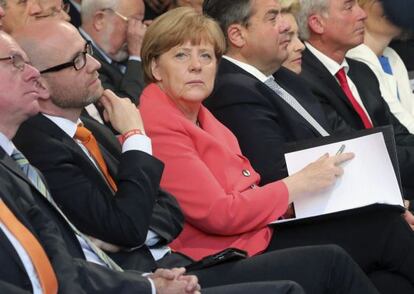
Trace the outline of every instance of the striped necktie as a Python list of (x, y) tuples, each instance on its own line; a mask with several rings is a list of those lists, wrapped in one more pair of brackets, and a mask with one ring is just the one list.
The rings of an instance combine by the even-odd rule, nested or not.
[(41, 194), (49, 201), (65, 220), (71, 228), (76, 235), (85, 240), (85, 241), (96, 255), (110, 268), (117, 271), (123, 271), (121, 267), (114, 262), (108, 255), (99, 248), (85, 235), (76, 228), (69, 220), (66, 216), (57, 205), (51, 196), (46, 186), (36, 168), (31, 165), (27, 159), (19, 150), (15, 149), (11, 155), (17, 164)]
[(291, 94), (286, 91), (275, 81), (273, 77), (269, 77), (264, 83), (270, 88), (279, 96), (299, 114), (315, 129), (316, 129), (321, 136), (329, 136), (329, 134), (309, 113)]

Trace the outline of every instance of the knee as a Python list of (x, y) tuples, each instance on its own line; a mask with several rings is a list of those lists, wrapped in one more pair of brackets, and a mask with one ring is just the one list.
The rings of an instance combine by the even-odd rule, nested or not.
[(285, 292), (288, 294), (305, 294), (305, 292), (303, 288), (297, 283), (293, 281), (287, 281), (286, 284), (288, 290)]
[(354, 263), (354, 261), (350, 255), (341, 247), (337, 245), (333, 244), (328, 244), (330, 245), (325, 245), (321, 248), (324, 252), (324, 255), (327, 257), (327, 261), (330, 260), (335, 264), (339, 265), (340, 263), (349, 265), (353, 263)]
[(257, 288), (253, 290), (259, 290), (260, 293), (266, 293), (295, 294), (304, 294), (306, 293), (302, 287), (296, 282), (288, 280), (281, 280), (279, 281), (267, 282), (263, 282), (255, 283), (257, 287)]
[(341, 256), (345, 257), (345, 256), (349, 258), (349, 256), (347, 252), (341, 247), (335, 244), (327, 244), (329, 245), (324, 245), (322, 246), (324, 251), (332, 255), (337, 256)]

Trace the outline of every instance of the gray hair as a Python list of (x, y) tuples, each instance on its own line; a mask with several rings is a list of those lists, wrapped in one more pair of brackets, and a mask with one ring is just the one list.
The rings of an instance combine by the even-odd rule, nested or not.
[(300, 36), (302, 40), (308, 40), (310, 36), (310, 31), (308, 25), (308, 20), (311, 15), (316, 13), (321, 14), (326, 14), (328, 10), (329, 6), (329, 0), (300, 0), (300, 9), (297, 15), (297, 20), (299, 31)]
[(248, 25), (248, 21), (253, 13), (251, 0), (204, 0), (203, 7), (203, 13), (207, 15), (216, 20), (219, 24), (225, 35), (227, 40), (227, 31), (230, 25), (237, 24)]
[(110, 9), (117, 10), (120, 0), (83, 0), (81, 4), (81, 18), (83, 23), (86, 23), (91, 21), (93, 17), (96, 12), (105, 9)]

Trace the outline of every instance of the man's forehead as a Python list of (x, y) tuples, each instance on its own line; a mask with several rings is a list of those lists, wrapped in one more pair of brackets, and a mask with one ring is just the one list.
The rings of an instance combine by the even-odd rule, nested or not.
[(253, 15), (258, 13), (259, 12), (261, 13), (259, 14), (264, 14), (270, 11), (279, 13), (281, 10), (281, 6), (278, 0), (253, 0), (252, 3), (252, 11)]
[(26, 58), (26, 54), (25, 53), (17, 43), (8, 35), (2, 32), (0, 32), (0, 57), (4, 57), (12, 55), (18, 53), (24, 57), (25, 58)]

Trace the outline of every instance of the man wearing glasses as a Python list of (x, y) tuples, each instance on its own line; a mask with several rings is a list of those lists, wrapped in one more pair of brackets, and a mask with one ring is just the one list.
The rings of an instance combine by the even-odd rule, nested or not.
[[(50, 94), (40, 83), (38, 70), (31, 65), (26, 54), (8, 34), (0, 31), (0, 177), (1, 181), (0, 208), (0, 257), (2, 263), (0, 270), (0, 293), (18, 294), (31, 293), (37, 294), (80, 293), (184, 293), (198, 293), (197, 278), (189, 276), (185, 277), (181, 269), (159, 271), (147, 278), (141, 277), (139, 273), (123, 273), (119, 270), (110, 270), (110, 263), (101, 262), (102, 267), (85, 261), (86, 252), (82, 243), (88, 238), (83, 235), (78, 235), (52, 205), (45, 200), (47, 189), (41, 189), (40, 176), (27, 162), (11, 141), (21, 123), (39, 111), (39, 102), (47, 100)], [(0, 5), (0, 22), (5, 13)], [(31, 181), (37, 175), (39, 182)]]
[[(4, 32), (0, 32), (0, 202), (0, 259), (2, 263), (0, 270), (0, 293), (17, 294), (68, 294), (77, 293), (82, 294), (103, 293), (130, 294), (135, 293), (150, 294), (200, 294), (196, 276), (184, 275), (184, 268), (166, 269), (159, 269), (143, 278), (139, 272), (124, 272), (99, 249), (88, 251), (89, 238), (79, 232), (66, 218), (55, 203), (47, 200), (50, 195), (41, 175), (28, 162), (11, 141), (22, 122), (39, 111), (39, 101), (41, 105), (50, 97), (47, 89), (41, 84), (38, 70), (31, 65), (27, 56), (15, 41)], [(303, 290), (294, 282), (266, 282), (244, 285), (232, 285), (203, 290), (203, 293), (227, 294), (236, 293), (259, 293), (304, 294)], [(75, 55), (71, 63), (61, 65), (61, 70), (70, 69), (78, 72), (87, 67), (87, 55), (89, 50), (87, 45)], [(85, 81), (92, 94), (97, 85), (89, 87), (89, 80)], [(0, 5), (0, 24), (5, 12)], [(95, 62), (89, 70), (89, 74), (94, 74)], [(45, 58), (50, 63), (54, 62), (50, 56)], [(84, 72), (81, 77), (85, 78), (89, 75)], [(139, 119), (136, 112), (131, 114)], [(131, 102), (131, 110), (136, 110)]]
[(142, 0), (116, 0), (112, 1), (102, 0), (82, 0), (81, 7), (82, 24), (80, 31), (84, 38), (91, 41), (94, 48), (94, 57), (101, 63), (102, 67), (98, 70), (100, 79), (104, 88), (112, 90), (115, 94), (121, 97), (127, 97), (136, 104), (140, 103), (138, 100), (144, 84), (140, 61), (140, 53), (142, 40), (146, 30), (146, 25), (143, 21), (145, 9), (144, 4)]
[[(40, 102), (41, 113), (26, 122), (21, 126), (21, 135), (28, 129), (30, 134), (15, 137), (16, 141), (33, 165), (40, 164), (47, 180), (51, 185), (51, 193), (64, 212), (81, 231), (95, 238), (100, 247), (109, 251), (112, 257), (123, 266), (148, 270), (156, 267), (151, 254), (162, 257), (168, 253), (170, 248), (163, 246), (170, 242), (181, 232), (183, 216), (174, 198), (159, 189), (159, 182), (163, 168), (162, 163), (151, 156), (151, 141), (146, 135), (141, 118), (134, 104), (128, 99), (121, 99), (109, 90), (103, 90), (98, 76), (99, 62), (94, 58), (90, 42), (86, 42), (70, 24), (63, 22), (50, 22), (50, 26), (58, 27), (45, 29), (45, 25), (38, 22), (26, 28), (23, 37), (16, 33), (16, 38), (22, 47), (33, 56), (32, 60), (41, 73), (43, 82), (50, 91), (50, 99)], [(91, 120), (79, 118), (84, 107), (99, 100), (105, 108), (104, 114), (115, 130), (122, 135), (122, 154), (120, 144), (114, 157), (107, 148), (89, 143), (96, 140), (82, 124), (95, 123)], [(99, 134), (93, 133), (99, 140), (101, 133), (109, 132), (105, 126), (100, 125)], [(107, 134), (108, 140), (117, 140), (113, 134)], [(131, 253), (119, 248), (136, 248)], [(144, 243), (151, 247), (151, 252), (145, 247)], [(45, 143), (47, 152), (40, 146)], [(39, 130), (43, 134), (33, 135)]]

